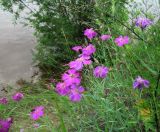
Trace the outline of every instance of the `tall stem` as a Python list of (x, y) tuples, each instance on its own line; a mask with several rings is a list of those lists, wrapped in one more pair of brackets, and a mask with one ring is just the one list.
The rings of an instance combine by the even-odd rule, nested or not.
[(157, 105), (157, 99), (158, 89), (160, 81), (160, 70), (159, 72), (157, 80), (157, 84), (154, 92), (153, 104), (154, 102), (154, 113), (156, 125), (157, 132), (160, 132), (160, 127), (158, 114)]
[(60, 113), (60, 109), (56, 99), (55, 98), (55, 103), (58, 111), (58, 115), (60, 119), (61, 124), (62, 132), (67, 132), (64, 122), (62, 114)]

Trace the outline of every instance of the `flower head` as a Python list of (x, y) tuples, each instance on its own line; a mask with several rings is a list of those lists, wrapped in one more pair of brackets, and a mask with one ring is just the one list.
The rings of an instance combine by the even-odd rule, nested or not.
[(141, 89), (144, 87), (148, 88), (149, 86), (149, 81), (142, 78), (143, 77), (138, 76), (135, 80), (133, 84), (133, 88), (136, 89), (136, 88)]
[(100, 38), (102, 41), (105, 41), (111, 38), (111, 35), (108, 35), (104, 34), (106, 35), (101, 35)]
[(75, 46), (71, 48), (73, 49), (71, 50), (77, 51), (75, 52), (80, 52), (81, 49), (82, 51), (82, 46)]
[(82, 93), (84, 92), (84, 88), (81, 86), (77, 86), (79, 87), (75, 87), (71, 89), (71, 93), (70, 91), (69, 97), (72, 102), (79, 102), (80, 101), (82, 97)]
[(85, 91), (85, 88), (81, 86), (79, 86), (78, 89), (79, 92), (82, 93)]
[(34, 108), (30, 115), (32, 116), (30, 117), (34, 120), (37, 120), (44, 115), (44, 107), (42, 106), (38, 106)]
[(100, 78), (105, 78), (106, 77), (108, 72), (109, 72), (109, 69), (107, 67), (103, 66), (98, 66), (94, 69), (93, 73), (95, 77)]
[(62, 79), (67, 85), (68, 86), (72, 85), (73, 84), (79, 85), (81, 81), (80, 75), (79, 71), (78, 73), (75, 69), (71, 69), (69, 70), (63, 74), (62, 75)]
[(82, 70), (83, 66), (85, 65), (89, 65), (93, 62), (90, 60), (90, 56), (81, 55), (79, 58), (74, 61), (72, 61), (69, 63), (69, 67), (72, 69), (74, 69), (78, 71), (78, 70)]
[(136, 19), (135, 20), (135, 25), (143, 29), (144, 29), (149, 26), (153, 23), (150, 19), (144, 17), (140, 17)]
[(91, 54), (95, 53), (96, 49), (94, 46), (95, 45), (89, 44), (88, 46), (82, 49), (82, 54), (88, 56), (93, 55)]
[(0, 98), (0, 104), (4, 104), (4, 105), (8, 103), (8, 99), (4, 97), (2, 98)]
[(69, 88), (67, 84), (68, 83), (63, 82), (59, 82), (59, 84), (58, 82), (55, 89), (58, 94), (62, 96), (64, 96), (68, 94), (70, 89)]
[(23, 93), (17, 92), (19, 93), (14, 94), (12, 97), (13, 100), (16, 101), (21, 101), (19, 100), (23, 99), (24, 96)]
[(97, 34), (93, 29), (94, 28), (88, 28), (90, 29), (86, 29), (84, 32), (84, 35), (87, 36), (88, 39), (90, 39), (94, 38)]
[(124, 45), (129, 43), (129, 37), (127, 36), (119, 36), (119, 37), (115, 39), (115, 43), (120, 47), (124, 46)]
[(5, 120), (0, 119), (0, 132), (9, 132), (9, 130), (13, 122), (12, 118), (7, 118), (9, 119)]

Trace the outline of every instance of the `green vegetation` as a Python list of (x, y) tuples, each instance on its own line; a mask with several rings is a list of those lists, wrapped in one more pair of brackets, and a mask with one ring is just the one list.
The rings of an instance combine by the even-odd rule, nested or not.
[[(130, 22), (140, 16), (140, 17), (147, 16), (147, 18), (154, 20), (153, 14), (138, 13), (138, 11), (132, 14), (132, 19), (129, 11), (127, 10), (126, 5), (130, 4), (130, 1), (126, 0), (100, 0), (96, 1), (92, 0), (84, 1), (86, 0), (32, 0), (31, 3), (35, 2), (39, 9), (30, 12), (30, 14), (26, 19), (28, 20), (28, 24), (34, 28), (38, 43), (36, 48), (37, 52), (34, 54), (35, 60), (39, 62), (39, 68), (40, 66), (46, 76), (36, 84), (31, 84), (27, 83), (19, 90), (24, 94), (24, 98), (19, 102), (9, 101), (8, 105), (0, 105), (0, 117), (4, 119), (11, 117), (14, 119), (11, 131), (18, 131), (22, 129), (27, 132), (33, 131), (44, 132), (62, 131), (77, 132), (97, 132), (134, 131), (138, 132), (145, 131), (160, 131), (160, 105), (159, 101), (160, 93), (160, 44), (159, 46), (160, 40), (160, 21), (155, 21), (147, 27), (143, 28), (139, 26), (136, 26), (134, 21)], [(68, 68), (67, 64), (79, 55), (71, 50), (71, 48), (76, 45), (88, 45), (86, 44), (91, 43), (95, 46), (96, 50), (92, 57), (93, 63), (90, 65), (85, 67), (82, 72), (82, 84), (86, 89), (80, 102), (72, 102), (65, 96), (59, 96), (55, 91), (56, 83), (50, 82), (49, 80), (49, 76), (53, 76), (56, 81), (60, 81), (62, 71), (64, 71)], [(0, 4), (7, 10), (13, 12), (17, 17), (23, 9), (28, 8), (22, 1), (12, 0), (0, 0)], [(37, 121), (33, 121), (29, 115), (34, 107), (41, 105), (45, 107), (45, 115)], [(109, 72), (106, 78), (101, 79), (97, 78), (93, 75), (93, 69), (98, 65), (103, 65), (109, 68)], [(133, 89), (133, 82), (139, 75), (150, 82), (149, 88), (139, 89)], [(115, 39), (121, 35), (130, 37), (129, 44), (120, 47), (115, 43)], [(83, 35), (83, 31), (87, 28), (92, 28), (99, 34), (93, 39), (88, 39)], [(103, 34), (109, 34), (112, 36), (109, 40), (105, 41), (100, 40), (99, 36)], [(32, 126), (36, 123), (41, 124), (37, 129)], [(16, 11), (12, 8), (15, 4), (19, 7)]]

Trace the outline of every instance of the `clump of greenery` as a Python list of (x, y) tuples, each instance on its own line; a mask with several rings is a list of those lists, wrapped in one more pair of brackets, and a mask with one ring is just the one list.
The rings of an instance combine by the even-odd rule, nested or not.
[[(86, 24), (87, 23), (91, 21), (92, 12), (94, 3), (92, 1), (88, 0), (89, 1), (81, 0), (60, 0), (56, 1), (52, 0), (42, 0), (44, 1), (34, 0), (26, 2), (25, 2), (21, 0), (17, 1), (18, 0), (1, 0), (0, 3), (2, 5), (3, 9), (7, 10), (14, 14), (17, 19), (19, 18), (23, 18), (23, 17), (28, 21), (25, 21), (27, 25), (31, 26), (35, 31), (35, 35), (37, 39), (37, 42), (36, 51), (34, 55), (35, 61), (37, 61), (42, 69), (49, 69), (57, 68), (57, 70), (61, 70), (59, 69), (58, 69), (57, 65), (62, 64), (69, 62), (74, 54), (73, 52), (70, 52), (70, 48), (78, 42), (81, 43), (85, 40), (82, 39), (82, 32)], [(24, 11), (29, 13), (25, 16), (21, 15), (22, 12), (22, 15)]]

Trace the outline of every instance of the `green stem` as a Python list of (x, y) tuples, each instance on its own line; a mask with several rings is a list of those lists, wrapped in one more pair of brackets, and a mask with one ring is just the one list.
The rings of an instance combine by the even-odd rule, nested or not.
[(111, 66), (115, 65), (114, 64), (112, 60), (112, 56), (109, 50), (108, 46), (106, 46), (107, 48), (106, 47), (108, 54), (108, 55), (110, 62)]
[(58, 115), (60, 119), (62, 132), (67, 132), (64, 122), (62, 114), (60, 113), (60, 109), (56, 99), (55, 100), (56, 106), (58, 111)]
[(156, 102), (157, 98), (157, 96), (158, 92), (157, 94), (160, 80), (160, 70), (159, 72), (157, 80), (157, 83), (154, 93), (153, 103), (154, 107), (154, 113), (156, 125), (157, 132), (160, 132), (160, 128), (158, 115), (157, 104), (157, 100)]

